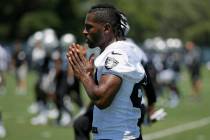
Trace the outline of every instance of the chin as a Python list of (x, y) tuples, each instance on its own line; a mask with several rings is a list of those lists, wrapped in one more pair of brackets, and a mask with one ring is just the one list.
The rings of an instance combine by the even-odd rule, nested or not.
[(91, 43), (88, 43), (88, 47), (91, 48), (95, 48), (97, 46)]
[(86, 43), (87, 43), (89, 48), (93, 48), (97, 47), (97, 43), (94, 43), (94, 41), (87, 39), (86, 38)]
[(89, 48), (92, 48), (90, 49), (97, 47), (95, 46), (89, 46)]

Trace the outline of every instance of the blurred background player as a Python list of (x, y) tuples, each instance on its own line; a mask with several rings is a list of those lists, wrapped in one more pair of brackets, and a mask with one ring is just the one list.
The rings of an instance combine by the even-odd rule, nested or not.
[(190, 77), (192, 88), (192, 94), (191, 94), (193, 98), (200, 98), (201, 96), (201, 88), (202, 84), (201, 77), (201, 56), (200, 51), (195, 45), (193, 42), (187, 42), (185, 46), (186, 52), (185, 57), (185, 61), (188, 71), (190, 75)]
[[(180, 91), (177, 85), (177, 83), (180, 79), (179, 80), (181, 69), (181, 62), (182, 58), (181, 56), (182, 48), (182, 44), (180, 40), (175, 38), (170, 38), (166, 40), (163, 40), (163, 39), (159, 37), (154, 37), (156, 38), (146, 40), (144, 43), (144, 48), (147, 52), (149, 59), (150, 68), (149, 70), (153, 84), (157, 93), (158, 99), (162, 99), (164, 100), (160, 100), (164, 106), (166, 106), (172, 108), (176, 107), (179, 103), (180, 99)], [(164, 99), (166, 95), (167, 99)], [(159, 97), (163, 97), (164, 98), (159, 98)], [(168, 94), (163, 94), (166, 93)]]
[(178, 88), (177, 83), (179, 76), (180, 69), (179, 62), (177, 62), (177, 60), (176, 53), (170, 51), (163, 53), (161, 59), (162, 67), (157, 74), (156, 77), (157, 82), (161, 88), (165, 88), (168, 89), (169, 95), (169, 99), (168, 106), (172, 108), (176, 107), (179, 103), (180, 99), (180, 92)]
[[(32, 113), (38, 114), (30, 120), (33, 125), (45, 125), (48, 121), (48, 119), (56, 119), (56, 124), (61, 126), (65, 126), (69, 124), (71, 120), (72, 114), (72, 101), (76, 103), (81, 110), (84, 105), (82, 99), (80, 95), (80, 85), (78, 80), (74, 76), (72, 69), (66, 69), (70, 66), (66, 62), (64, 53), (68, 45), (76, 41), (73, 35), (69, 33), (62, 36), (59, 44), (52, 41), (58, 40), (55, 32), (51, 29), (44, 29), (46, 30), (36, 32), (31, 39), (33, 49), (32, 54), (32, 61), (33, 67), (36, 71), (38, 75), (38, 79), (35, 85), (35, 97), (36, 101), (29, 107), (28, 111)], [(46, 38), (50, 39), (51, 41), (47, 40)]]
[(26, 94), (27, 90), (27, 81), (28, 65), (25, 51), (23, 50), (23, 46), (21, 42), (18, 40), (16, 40), (14, 44), (14, 48), (12, 56), (13, 67), (15, 71), (16, 79), (17, 94), (23, 95), (21, 94)]
[(6, 130), (4, 126), (2, 118), (2, 114), (0, 110), (0, 138), (4, 138), (6, 135)]
[[(44, 85), (46, 85), (49, 83), (47, 79), (50, 68), (50, 57), (43, 45), (42, 41), (42, 37), (38, 40), (36, 40), (36, 37), (37, 33), (35, 33), (34, 38), (35, 41), (32, 47), (33, 47), (32, 52), (32, 67), (35, 71), (38, 77), (34, 88), (35, 98), (35, 102), (29, 107), (28, 111), (31, 113), (38, 113), (38, 115), (37, 116), (32, 118), (31, 123), (35, 125), (42, 124), (46, 124), (47, 122), (47, 109), (48, 111), (47, 104), (47, 94), (44, 90), (48, 88)], [(41, 35), (43, 35), (42, 33)]]
[(6, 83), (5, 74), (6, 72), (9, 68), (10, 58), (11, 60), (10, 56), (11, 57), (10, 55), (4, 47), (0, 44), (0, 95), (4, 95), (6, 93), (6, 89), (5, 85), (6, 87)]
[[(0, 44), (0, 97), (6, 94), (6, 87), (5, 87), (6, 85), (5, 72), (8, 70), (10, 59), (9, 55), (5, 48)], [(4, 138), (6, 135), (6, 130), (3, 123), (2, 113), (0, 109), (0, 138)]]

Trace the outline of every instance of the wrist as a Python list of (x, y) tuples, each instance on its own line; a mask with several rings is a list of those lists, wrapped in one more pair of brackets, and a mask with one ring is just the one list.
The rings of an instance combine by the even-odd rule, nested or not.
[(90, 76), (88, 75), (84, 75), (79, 78), (82, 83), (85, 83), (89, 81), (90, 80)]

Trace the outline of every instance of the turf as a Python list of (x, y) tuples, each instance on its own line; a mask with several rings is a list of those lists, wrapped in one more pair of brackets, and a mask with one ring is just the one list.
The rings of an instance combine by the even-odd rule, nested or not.
[[(210, 95), (210, 85), (209, 87), (210, 79), (210, 71), (203, 67), (202, 72), (202, 90), (201, 94), (202, 94), (201, 98), (197, 99), (191, 98), (191, 94), (192, 90), (190, 86), (189, 77), (188, 73), (185, 71), (182, 72), (181, 78), (179, 83), (178, 83), (181, 93), (181, 101), (179, 105), (175, 108), (169, 108), (161, 104), (159, 107), (165, 107), (166, 111), (168, 114), (166, 118), (162, 121), (156, 123), (150, 126), (144, 126), (143, 128), (143, 132), (144, 134), (148, 134), (154, 132), (163, 130), (169, 128), (195, 121), (199, 120), (203, 118), (210, 117), (210, 101), (209, 103)], [(210, 138), (210, 125), (205, 125), (207, 126), (195, 129), (194, 129), (180, 133), (175, 134), (170, 136), (161, 138), (161, 140), (209, 140)]]

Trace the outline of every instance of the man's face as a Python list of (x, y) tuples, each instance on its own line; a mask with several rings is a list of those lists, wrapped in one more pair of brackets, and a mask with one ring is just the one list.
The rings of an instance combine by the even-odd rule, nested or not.
[(86, 41), (91, 49), (92, 48), (99, 46), (99, 48), (101, 44), (103, 44), (104, 37), (103, 36), (103, 30), (104, 28), (102, 23), (96, 22), (94, 18), (95, 16), (95, 14), (93, 13), (88, 13), (85, 20), (85, 26), (83, 31), (83, 35), (84, 34), (86, 38)]

